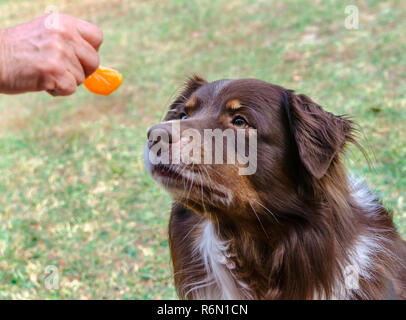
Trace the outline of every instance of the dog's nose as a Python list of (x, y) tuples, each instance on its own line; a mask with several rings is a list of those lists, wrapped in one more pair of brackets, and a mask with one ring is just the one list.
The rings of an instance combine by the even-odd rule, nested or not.
[(159, 141), (161, 141), (165, 143), (171, 144), (179, 140), (179, 136), (173, 126), (173, 125), (166, 123), (160, 123), (150, 128), (147, 133), (148, 143), (150, 147), (155, 143)]

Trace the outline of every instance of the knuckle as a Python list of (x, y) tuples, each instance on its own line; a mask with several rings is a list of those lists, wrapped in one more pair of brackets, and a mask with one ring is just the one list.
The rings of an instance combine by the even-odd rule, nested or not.
[(59, 40), (64, 41), (66, 41), (66, 39), (71, 39), (73, 38), (72, 33), (72, 27), (68, 25), (70, 24), (64, 23), (60, 23), (59, 27), (55, 30), (55, 33), (59, 39)]
[(60, 60), (61, 58), (65, 53), (65, 45), (60, 41), (54, 41), (51, 47), (52, 52), (52, 56), (53, 54), (57, 60)]
[(44, 71), (47, 73), (55, 75), (56, 74), (60, 74), (62, 71), (61, 63), (56, 59), (49, 59), (51, 60), (47, 60), (44, 64)]
[(66, 23), (65, 23), (62, 21), (61, 21), (58, 26), (59, 27), (54, 29), (56, 35), (58, 35), (60, 37), (64, 37), (66, 35), (67, 31)]
[(57, 53), (61, 53), (65, 52), (65, 47), (66, 47), (64, 39), (58, 34), (54, 34), (54, 36), (50, 38), (45, 47), (47, 51), (52, 53), (53, 54)]

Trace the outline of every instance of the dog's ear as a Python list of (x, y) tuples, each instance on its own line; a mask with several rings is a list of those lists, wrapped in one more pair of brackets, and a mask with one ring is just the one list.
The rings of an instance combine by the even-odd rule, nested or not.
[(188, 78), (185, 83), (180, 93), (174, 102), (171, 104), (170, 109), (174, 109), (177, 105), (186, 101), (192, 94), (192, 93), (205, 84), (207, 84), (207, 81), (201, 77), (197, 75), (193, 75), (193, 76)]
[(302, 94), (297, 95), (292, 91), (287, 91), (282, 93), (282, 102), (287, 116), (290, 133), (296, 145), (300, 159), (307, 171), (316, 178), (320, 179), (325, 175), (333, 160), (343, 149), (346, 142), (352, 139), (352, 121), (342, 116), (337, 116), (324, 110), (307, 96)]

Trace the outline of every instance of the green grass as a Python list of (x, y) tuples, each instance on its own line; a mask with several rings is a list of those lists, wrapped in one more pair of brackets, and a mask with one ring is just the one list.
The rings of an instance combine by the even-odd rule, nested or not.
[[(105, 40), (101, 50), (102, 64), (119, 69), (125, 75), (122, 87), (110, 97), (94, 96), (81, 87), (74, 96), (54, 99), (42, 93), (0, 97), (0, 298), (60, 298), (64, 299), (91, 298), (159, 299), (176, 297), (173, 287), (166, 234), (171, 199), (149, 178), (144, 169), (142, 157), (147, 128), (161, 119), (174, 92), (189, 74), (198, 73), (212, 80), (220, 78), (253, 77), (276, 83), (309, 95), (332, 112), (350, 114), (360, 125), (374, 155), (372, 169), (355, 149), (350, 149), (348, 165), (355, 173), (364, 175), (369, 184), (380, 193), (386, 206), (391, 209), (400, 231), (406, 236), (406, 81), (406, 33), (406, 5), (404, 1), (359, 1), (360, 30), (344, 29), (344, 8), (346, 3), (342, 1), (264, 1), (208, 0), (195, 2), (186, 0), (162, 1), (73, 0), (60, 2), (63, 11), (94, 22), (103, 29)], [(0, 1), (2, 27), (11, 26), (43, 14), (47, 1)], [(49, 265), (58, 266), (60, 281), (59, 290), (48, 290), (44, 285), (44, 270)]]

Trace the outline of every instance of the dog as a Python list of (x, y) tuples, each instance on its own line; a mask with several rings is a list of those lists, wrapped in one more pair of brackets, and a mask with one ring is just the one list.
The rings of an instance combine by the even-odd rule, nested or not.
[[(182, 299), (406, 299), (406, 244), (398, 234), (390, 214), (362, 180), (356, 179), (347, 172), (343, 162), (346, 146), (351, 143), (361, 147), (357, 142), (355, 125), (350, 118), (329, 113), (307, 96), (264, 81), (253, 79), (219, 80), (210, 83), (198, 76), (192, 76), (186, 83), (180, 94), (170, 106), (164, 121), (149, 130), (146, 148), (146, 165), (150, 173), (170, 194), (174, 200), (169, 223), (169, 241), (177, 294)], [(188, 161), (175, 161), (171, 152), (166, 164), (159, 158), (163, 150), (183, 149), (191, 139), (181, 135), (190, 128), (199, 133), (212, 129), (243, 131), (245, 140), (254, 135), (256, 139), (256, 171), (251, 174), (240, 174), (241, 163), (200, 163), (191, 156)], [(202, 153), (206, 152), (206, 142), (195, 145)], [(150, 152), (159, 145), (159, 151), (153, 157)], [(154, 136), (154, 132), (166, 133)]]

